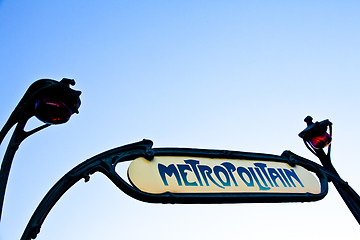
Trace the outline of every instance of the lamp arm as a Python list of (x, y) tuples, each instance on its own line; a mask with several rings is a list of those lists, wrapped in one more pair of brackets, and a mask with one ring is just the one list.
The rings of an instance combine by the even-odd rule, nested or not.
[(333, 165), (330, 158), (330, 154), (325, 154), (325, 153), (323, 149), (318, 149), (320, 150), (316, 150), (316, 155), (326, 170), (328, 170), (334, 177), (330, 178), (341, 197), (348, 207), (351, 212), (358, 222), (360, 225), (360, 196), (351, 188), (347, 182), (343, 181)]
[[(1, 220), (3, 204), (5, 196), (6, 187), (10, 171), (13, 159), (18, 148), (21, 143), (26, 137), (25, 131), (23, 130), (28, 118), (23, 118), (17, 121), (17, 125), (12, 135), (4, 156), (1, 166), (0, 173), (0, 222)], [(15, 115), (12, 114), (8, 121), (5, 125), (1, 132), (2, 133), (0, 141), (1, 139), (2, 141), (6, 134), (11, 128), (14, 124), (11, 117)]]
[(1, 165), (0, 174), (0, 220), (1, 222), (2, 211), (5, 195), (6, 187), (10, 172), (11, 167), (15, 154), (23, 140), (24, 140), (31, 135), (51, 125), (45, 124), (34, 129), (30, 131), (24, 131), (24, 128), (30, 116), (23, 116), (18, 120), (14, 120), (13, 113), (1, 131), (0, 136), (0, 144), (8, 132), (11, 128), (13, 126), (17, 123), (16, 127), (13, 133), (7, 148)]
[(0, 132), (0, 146), (2, 142), (7, 134), (13, 126), (17, 123), (18, 123), (19, 119), (18, 114), (18, 108), (16, 108), (11, 115), (3, 127)]
[(30, 220), (22, 235), (21, 240), (28, 240), (36, 238), (45, 219), (53, 207), (64, 194), (73, 186), (83, 178), (85, 182), (89, 181), (90, 177), (89, 175), (97, 172), (101, 172), (105, 174), (106, 170), (102, 170), (106, 167), (106, 163), (100, 159), (95, 159), (95, 161), (92, 160), (83, 162), (63, 176), (49, 191), (42, 200), (35, 211)]
[(16, 124), (16, 127), (13, 133), (7, 148), (1, 165), (0, 174), (0, 222), (1, 220), (2, 210), (4, 199), (5, 191), (13, 159), (18, 148), (22, 141), (31, 135), (51, 125), (49, 124), (45, 124), (30, 131), (25, 131), (24, 129), (27, 122), (30, 118), (36, 115), (36, 107), (35, 109), (36, 102), (45, 96), (63, 96), (64, 100), (66, 100), (66, 108), (70, 109), (71, 111), (70, 117), (72, 113), (78, 113), (78, 109), (80, 105), (80, 97), (81, 92), (70, 89), (69, 85), (74, 85), (75, 81), (72, 79), (68, 79), (64, 78), (59, 82), (49, 79), (41, 79), (33, 83), (27, 90), (24, 95), (11, 114), (9, 118), (0, 132), (0, 145), (12, 127)]
[(144, 149), (147, 149), (149, 145), (149, 141), (144, 140), (143, 142), (131, 144), (116, 148), (99, 154), (79, 164), (63, 176), (48, 192), (39, 204), (28, 223), (20, 240), (26, 240), (35, 239), (46, 217), (56, 203), (66, 192), (68, 190), (79, 181), (83, 178), (87, 183), (90, 179), (90, 175), (96, 172), (100, 172), (105, 175), (126, 193), (132, 192), (134, 196), (136, 192), (127, 182), (117, 175), (115, 168), (116, 164), (120, 162), (131, 161), (134, 157), (147, 156), (141, 148), (142, 144)]
[[(322, 149), (314, 150), (314, 154), (320, 159), (322, 166), (314, 162), (311, 162), (311, 165), (325, 173), (327, 177), (329, 182), (331, 181), (348, 207), (359, 224), (360, 224), (360, 197), (350, 186), (347, 182), (342, 179), (333, 166), (330, 160), (330, 155), (325, 153)], [(289, 151), (285, 151), (282, 155), (287, 158), (292, 160), (292, 164), (296, 164), (297, 162), (308, 161), (302, 157), (295, 154)]]

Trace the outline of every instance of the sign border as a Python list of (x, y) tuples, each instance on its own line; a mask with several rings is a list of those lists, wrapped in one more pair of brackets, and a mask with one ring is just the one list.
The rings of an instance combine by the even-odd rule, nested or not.
[[(67, 173), (49, 190), (36, 209), (28, 223), (21, 239), (35, 238), (39, 232), (44, 220), (58, 200), (74, 185), (82, 179), (87, 183), (90, 179), (90, 175), (99, 172), (103, 174), (108, 178), (122, 191), (131, 197), (141, 201), (152, 203), (190, 204), (235, 203), (265, 203), (288, 202), (308, 202), (321, 200), (325, 197), (328, 191), (328, 179), (335, 179), (339, 181), (337, 176), (333, 174), (320, 165), (297, 155), (289, 151), (284, 151), (281, 156), (259, 153), (254, 153), (223, 150), (217, 150), (186, 148), (152, 148), (153, 141), (144, 139), (143, 141), (137, 142), (112, 149), (99, 154), (84, 161), (72, 169)], [(140, 157), (144, 157), (150, 161), (156, 156), (166, 156), (164, 155), (177, 156), (184, 156), (222, 158), (239, 158), (251, 160), (273, 161), (278, 162), (287, 163), (291, 166), (299, 165), (316, 174), (319, 179), (321, 192), (319, 194), (305, 193), (172, 193), (168, 192), (159, 194), (152, 194), (141, 191), (127, 182), (117, 173), (115, 168), (119, 163), (133, 160)], [(347, 184), (342, 181), (341, 184)]]
[[(149, 140), (144, 140), (136, 144), (142, 149), (142, 155), (138, 157), (143, 157), (150, 161), (156, 156), (179, 156), (194, 157), (217, 158), (235, 159), (268, 161), (286, 163), (292, 166), (298, 165), (303, 167), (307, 170), (314, 173), (318, 177), (320, 185), (320, 193), (316, 194), (310, 193), (176, 193), (168, 192), (156, 194), (142, 191), (133, 184), (127, 186), (133, 189), (127, 194), (141, 201), (152, 203), (171, 203), (192, 204), (197, 203), (201, 204), (222, 203), (265, 203), (288, 202), (305, 202), (318, 201), (325, 197), (328, 191), (328, 181), (325, 173), (319, 169), (319, 166), (311, 161), (294, 154), (290, 151), (286, 151), (280, 156), (268, 154), (223, 150), (202, 149), (192, 148), (152, 148), (152, 142)], [(117, 164), (123, 160), (119, 160), (113, 163)]]

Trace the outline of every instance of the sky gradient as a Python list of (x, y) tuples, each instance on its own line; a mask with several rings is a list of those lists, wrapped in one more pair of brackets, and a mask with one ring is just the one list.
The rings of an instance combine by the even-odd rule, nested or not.
[[(245, 151), (280, 155), (286, 149), (319, 163), (306, 148), (297, 134), (307, 126), (303, 120), (309, 114), (317, 121), (328, 119), (333, 123), (332, 161), (339, 174), (360, 194), (360, 166), (357, 148), (360, 144), (359, 136), (360, 40), (360, 3), (356, 1), (147, 1), (39, 1), (3, 0), (0, 5), (0, 125), (4, 124), (30, 84), (41, 78), (55, 79), (72, 78), (77, 82), (73, 89), (82, 91), (80, 113), (72, 117), (68, 123), (46, 129), (25, 140), (15, 156), (8, 183), (0, 228), (0, 240), (19, 239), (29, 219), (40, 201), (57, 180), (78, 164), (101, 152), (146, 138), (154, 141), (154, 147), (185, 147)], [(360, 232), (358, 224), (330, 182), (328, 195), (321, 201), (309, 203), (196, 205), (168, 205), (143, 203), (129, 197), (119, 190), (102, 174), (94, 174), (88, 183), (80, 182), (68, 191), (48, 215), (37, 239), (160, 239), (244, 239), (316, 239), (358, 239)], [(28, 125), (29, 129), (42, 123), (34, 118)], [(0, 148), (3, 155), (10, 133)]]

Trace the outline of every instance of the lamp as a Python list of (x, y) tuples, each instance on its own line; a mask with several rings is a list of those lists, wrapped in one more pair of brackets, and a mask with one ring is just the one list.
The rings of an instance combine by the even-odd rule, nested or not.
[[(73, 113), (78, 113), (78, 109), (80, 106), (80, 97), (81, 92), (71, 89), (68, 85), (75, 85), (75, 81), (72, 79), (63, 78), (60, 82), (49, 79), (41, 79), (33, 83), (28, 89), (12, 113), (0, 132), (0, 144), (10, 129), (16, 124), (16, 127), (13, 133), (7, 148), (1, 165), (0, 174), (0, 220), (5, 192), (12, 161), (17, 150), (22, 141), (31, 135), (53, 124), (59, 124), (67, 122)], [(27, 122), (32, 116), (35, 116), (45, 124), (30, 131), (25, 131), (24, 129)]]
[[(65, 78), (59, 82), (49, 82), (51, 85), (54, 84), (53, 86), (48, 86), (45, 92), (40, 95), (38, 100), (35, 102), (34, 109), (35, 110), (34, 115), (40, 120), (46, 123), (51, 124), (61, 124), (67, 122), (73, 113), (78, 113), (78, 109), (80, 105), (80, 101), (79, 96), (81, 93), (80, 91), (76, 91), (69, 88), (69, 84), (73, 85), (75, 84), (74, 80)], [(42, 81), (50, 81), (45, 79)]]
[[(332, 124), (329, 120), (325, 120), (318, 122), (313, 123), (313, 119), (311, 116), (307, 116), (304, 120), (307, 124), (307, 128), (298, 134), (303, 140), (306, 146), (311, 152), (317, 156), (320, 161), (327, 172), (328, 177), (330, 182), (331, 180), (335, 187), (353, 215), (360, 225), (360, 198), (358, 194), (350, 187), (348, 183), (341, 179), (341, 178), (332, 164), (330, 156), (332, 135)], [(323, 149), (328, 146), (328, 151), (326, 154)], [(327, 132), (329, 128), (329, 133)]]
[[(302, 131), (299, 135), (304, 141), (305, 145), (311, 150), (309, 151), (315, 152), (318, 150), (322, 149), (331, 144), (332, 136), (332, 123), (328, 120), (313, 123), (313, 119), (311, 116), (307, 116), (304, 120), (307, 124), (307, 128)], [(328, 128), (329, 126), (330, 132), (330, 133), (327, 132)]]

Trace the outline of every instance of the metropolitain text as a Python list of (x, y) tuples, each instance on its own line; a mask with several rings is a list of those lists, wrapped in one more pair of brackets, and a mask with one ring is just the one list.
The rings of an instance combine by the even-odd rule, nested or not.
[(267, 166), (267, 164), (259, 162), (257, 163), (253, 163), (253, 166), (247, 167), (242, 166), (236, 167), (231, 162), (224, 162), (218, 165), (212, 167), (202, 164), (196, 160), (188, 159), (183, 161), (186, 164), (171, 164), (167, 166), (160, 163), (158, 165), (158, 172), (165, 186), (169, 186), (168, 179), (171, 178), (175, 178), (178, 186), (207, 186), (214, 185), (219, 188), (225, 189), (227, 187), (233, 186), (238, 187), (242, 181), (248, 188), (257, 188), (264, 191), (270, 190), (271, 188), (288, 187), (304, 187), (304, 186), (294, 169), (280, 168), (272, 168)]

